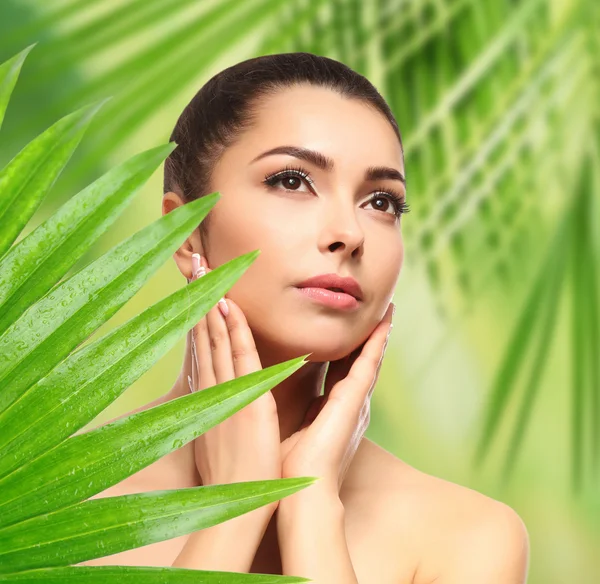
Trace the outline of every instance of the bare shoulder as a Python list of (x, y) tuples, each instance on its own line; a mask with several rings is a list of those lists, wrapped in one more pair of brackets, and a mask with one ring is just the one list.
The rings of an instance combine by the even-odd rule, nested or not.
[(399, 555), (405, 544), (418, 559), (411, 584), (428, 584), (435, 581), (467, 584), (484, 581), (489, 584), (521, 584), (526, 582), (529, 552), (529, 537), (524, 523), (516, 511), (507, 505), (472, 489), (423, 472), (411, 466), (372, 441), (364, 439), (361, 445), (361, 460), (368, 465), (372, 479), (371, 488), (378, 488), (377, 505), (385, 509), (389, 518), (390, 536), (397, 542)]

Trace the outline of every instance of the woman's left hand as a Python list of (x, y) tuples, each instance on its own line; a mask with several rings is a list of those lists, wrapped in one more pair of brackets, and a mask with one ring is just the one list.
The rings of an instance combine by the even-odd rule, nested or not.
[(325, 382), (323, 395), (316, 398), (307, 413), (303, 423), (298, 430), (281, 443), (282, 453), (282, 478), (305, 476), (319, 476), (325, 488), (338, 495), (346, 473), (368, 426), (370, 418), (370, 400), (376, 384), (389, 337), (394, 306), (391, 302), (382, 320), (363, 344), (345, 358), (330, 363)]

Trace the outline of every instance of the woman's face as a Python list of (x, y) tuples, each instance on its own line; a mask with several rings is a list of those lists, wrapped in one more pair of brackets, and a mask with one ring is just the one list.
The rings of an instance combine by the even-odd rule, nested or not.
[[(362, 344), (382, 318), (391, 299), (403, 263), (403, 242), (399, 217), (395, 215), (395, 204), (381, 195), (375, 198), (373, 193), (391, 190), (404, 197), (405, 185), (398, 179), (364, 180), (368, 167), (389, 167), (404, 176), (401, 148), (393, 129), (383, 115), (360, 101), (344, 98), (328, 89), (305, 85), (282, 90), (262, 101), (255, 126), (241, 135), (238, 141), (226, 150), (215, 169), (212, 179), (213, 189), (220, 192), (221, 198), (213, 209), (207, 241), (207, 255), (211, 270), (240, 255), (259, 249), (261, 254), (226, 295), (237, 303), (245, 314), (259, 348), (277, 356), (278, 362), (311, 352), (310, 361), (328, 361), (342, 358)], [(296, 287), (303, 280), (326, 272), (356, 279), (364, 292), (358, 308), (350, 310), (328, 307), (309, 298)], [(313, 162), (283, 153), (261, 156), (266, 152), (284, 146), (308, 149), (332, 160), (332, 169), (323, 169)], [(304, 169), (310, 176), (306, 179), (296, 173), (265, 185), (265, 177), (282, 171), (287, 167)]]

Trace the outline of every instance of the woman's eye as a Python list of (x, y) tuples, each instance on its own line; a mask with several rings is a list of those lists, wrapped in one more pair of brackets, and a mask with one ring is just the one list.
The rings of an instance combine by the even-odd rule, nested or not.
[(387, 212), (391, 211), (390, 215), (391, 214), (396, 214), (396, 210), (393, 203), (387, 196), (383, 195), (374, 195), (371, 199), (367, 201), (367, 204), (373, 204), (373, 206), (377, 211)]
[(299, 190), (303, 183), (303, 181), (301, 178), (294, 176), (285, 177), (281, 178), (276, 182), (281, 182), (284, 187), (289, 190)]
[[(308, 171), (301, 167), (287, 167), (275, 173), (266, 175), (263, 181), (268, 187), (278, 189), (277, 185), (281, 183), (285, 190), (291, 192), (309, 192), (313, 190), (314, 182)], [(306, 189), (300, 189), (304, 185)]]
[[(312, 191), (313, 181), (308, 173), (302, 169), (287, 169), (287, 170), (266, 176), (264, 180), (265, 184), (272, 188), (276, 188), (276, 184), (280, 183), (286, 191), (297, 192), (308, 192)], [(408, 211), (408, 207), (398, 195), (382, 191), (374, 194), (365, 204), (371, 204), (375, 210), (399, 217), (403, 213)], [(304, 190), (300, 190), (303, 185), (307, 188)]]

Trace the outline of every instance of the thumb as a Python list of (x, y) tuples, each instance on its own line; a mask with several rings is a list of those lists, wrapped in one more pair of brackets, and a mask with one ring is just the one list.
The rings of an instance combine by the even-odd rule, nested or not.
[(335, 385), (347, 376), (353, 364), (361, 353), (362, 349), (366, 343), (366, 339), (362, 344), (344, 358), (330, 363), (327, 370), (324, 386), (324, 395), (328, 396)]

